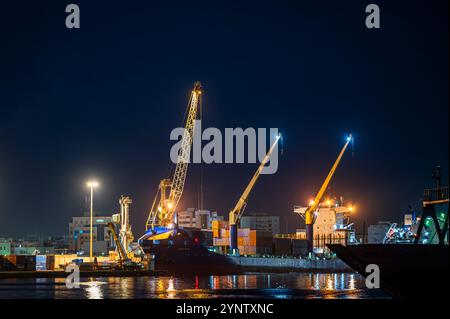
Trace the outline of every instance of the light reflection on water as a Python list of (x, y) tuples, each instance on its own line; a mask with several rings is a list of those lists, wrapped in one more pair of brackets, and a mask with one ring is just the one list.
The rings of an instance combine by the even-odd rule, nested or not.
[(385, 294), (379, 290), (366, 289), (363, 277), (355, 273), (249, 273), (237, 275), (205, 276), (183, 276), (131, 277), (83, 278), (79, 289), (66, 289), (64, 278), (48, 279), (0, 279), (0, 298), (85, 298), (92, 299), (115, 298), (160, 298), (164, 299), (183, 298), (208, 298), (241, 297), (284, 298), (387, 298)]
[(106, 283), (102, 282), (96, 281), (90, 281), (86, 283), (87, 288), (85, 288), (86, 293), (86, 297), (89, 299), (103, 299), (103, 292), (101, 288), (101, 285)]

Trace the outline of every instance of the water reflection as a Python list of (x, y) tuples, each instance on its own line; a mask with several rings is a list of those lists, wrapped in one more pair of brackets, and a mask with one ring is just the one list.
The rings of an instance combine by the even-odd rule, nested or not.
[(175, 297), (174, 278), (170, 278), (168, 281), (167, 286), (167, 290), (166, 288), (167, 294), (167, 298), (169, 298), (171, 299)]
[(89, 287), (85, 288), (86, 293), (86, 297), (89, 299), (103, 299), (103, 290), (101, 289), (101, 285), (105, 284), (104, 282), (94, 281), (89, 281), (91, 282), (83, 283), (79, 283), (82, 285), (87, 286)]
[(363, 298), (373, 296), (386, 297), (380, 290), (366, 289), (364, 278), (354, 273), (248, 273), (240, 275), (208, 276), (178, 277), (174, 276), (139, 277), (121, 277), (82, 279), (79, 289), (70, 289), (66, 287), (63, 278), (53, 279), (32, 279), (0, 280), (0, 298), (87, 298), (91, 299), (114, 298), (160, 298), (164, 299), (183, 298), (195, 298), (244, 297), (248, 296), (268, 298)]
[(350, 274), (349, 283), (349, 287), (347, 287), (351, 290), (355, 289), (356, 283), (355, 276), (354, 274)]

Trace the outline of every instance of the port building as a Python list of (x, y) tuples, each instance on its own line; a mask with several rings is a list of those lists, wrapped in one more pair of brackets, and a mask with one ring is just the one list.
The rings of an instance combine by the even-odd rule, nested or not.
[[(89, 252), (90, 230), (90, 216), (88, 211), (84, 216), (76, 217), (72, 217), (72, 220), (69, 224), (69, 239), (70, 249), (80, 254)], [(113, 221), (111, 216), (94, 216), (97, 214), (94, 214), (93, 221), (93, 251), (95, 255), (108, 255), (110, 249), (114, 249), (111, 234), (107, 224)]]

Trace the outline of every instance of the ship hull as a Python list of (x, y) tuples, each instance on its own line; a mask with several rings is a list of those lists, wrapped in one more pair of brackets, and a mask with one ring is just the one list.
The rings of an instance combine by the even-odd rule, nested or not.
[(199, 245), (199, 246), (182, 247), (172, 246), (155, 246), (145, 251), (154, 257), (154, 264), (155, 270), (166, 271), (172, 274), (194, 274), (198, 275), (205, 274), (209, 275), (218, 274), (230, 274), (239, 273), (239, 267), (232, 262), (232, 260), (225, 255), (218, 254), (210, 251), (205, 247)]
[(380, 280), (380, 287), (392, 296), (396, 298), (405, 299), (428, 298), (440, 298), (449, 296), (448, 288), (449, 286), (449, 254), (450, 250), (448, 245), (404, 245), (400, 244), (394, 245), (383, 245), (373, 244), (348, 246), (331, 244), (327, 246), (344, 262), (365, 277), (370, 273), (366, 273), (366, 266), (373, 264), (379, 266)]
[(199, 275), (204, 274), (208, 275), (215, 274), (229, 274), (238, 273), (240, 268), (227, 256), (213, 252), (208, 249), (207, 240), (204, 233), (196, 229), (178, 228), (173, 231), (168, 239), (162, 240), (153, 240), (151, 236), (145, 239), (141, 240), (140, 244), (146, 254), (152, 258), (154, 270), (167, 272), (171, 274), (194, 274)]

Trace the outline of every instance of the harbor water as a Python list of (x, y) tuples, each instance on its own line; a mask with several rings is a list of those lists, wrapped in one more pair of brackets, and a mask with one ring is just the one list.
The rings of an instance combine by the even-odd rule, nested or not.
[(258, 272), (235, 275), (207, 276), (162, 276), (81, 278), (79, 288), (67, 288), (64, 278), (30, 278), (0, 279), (0, 299), (10, 298), (37, 299), (106, 299), (110, 298), (125, 299), (159, 298), (164, 299), (193, 298), (243, 298), (247, 297), (260, 298), (350, 298), (354, 299), (377, 298), (390, 298), (381, 289), (368, 289), (365, 285), (365, 279), (357, 273), (262, 273)]

